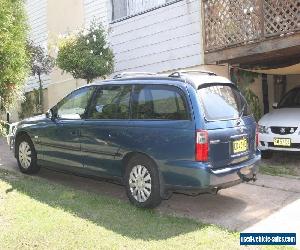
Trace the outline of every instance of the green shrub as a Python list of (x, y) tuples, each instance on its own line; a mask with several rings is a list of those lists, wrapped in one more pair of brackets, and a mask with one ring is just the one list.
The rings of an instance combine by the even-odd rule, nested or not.
[(86, 79), (87, 83), (91, 83), (95, 78), (104, 78), (113, 72), (114, 64), (114, 55), (108, 44), (105, 31), (103, 27), (95, 23), (86, 31), (82, 31), (77, 34), (69, 36), (60, 40), (58, 54), (56, 62), (59, 68), (66, 72), (71, 74), (76, 79)]
[(256, 120), (257, 121), (261, 118), (262, 114), (260, 103), (260, 101), (258, 97), (251, 89), (251, 85), (255, 82), (255, 78), (257, 78), (259, 74), (249, 71), (247, 71), (235, 68), (231, 72), (231, 78), (234, 83), (236, 83), (240, 90), (243, 94), (247, 101)]
[(6, 136), (8, 132), (8, 126), (5, 122), (1, 121), (0, 122), (0, 137)]
[(19, 113), (18, 114), (19, 118), (22, 119), (30, 117), (38, 113), (40, 113), (39, 96), (39, 90), (35, 89), (31, 92), (26, 93), (23, 101), (21, 104), (21, 109)]
[(7, 110), (11, 105), (13, 103), (22, 96), (21, 90), (29, 73), (28, 58), (26, 47), (27, 27), (27, 23), (24, 5), (24, 0), (0, 0), (0, 77), (0, 107)]

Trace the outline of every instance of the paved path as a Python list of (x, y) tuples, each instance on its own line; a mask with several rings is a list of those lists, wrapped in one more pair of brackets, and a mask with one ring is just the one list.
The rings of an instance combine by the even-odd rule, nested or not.
[[(275, 177), (264, 175), (258, 175), (259, 180), (253, 184), (242, 184), (225, 190), (221, 190), (218, 195), (202, 195), (195, 197), (191, 197), (177, 194), (173, 195), (171, 199), (163, 202), (157, 209), (159, 212), (191, 217), (202, 222), (216, 224), (232, 230), (251, 232), (297, 232), (298, 242), (300, 242), (300, 180), (280, 177)], [(50, 170), (42, 169), (39, 176), (48, 180), (88, 191), (115, 197), (123, 200), (127, 200), (123, 187), (121, 186), (108, 183), (70, 175), (58, 173)], [(9, 170), (18, 171), (16, 161), (3, 140), (0, 140), (0, 168)]]

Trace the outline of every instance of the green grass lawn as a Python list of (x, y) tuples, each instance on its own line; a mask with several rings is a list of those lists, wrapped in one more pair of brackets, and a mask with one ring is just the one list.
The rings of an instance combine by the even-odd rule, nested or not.
[(213, 225), (205, 225), (190, 219), (173, 217), (159, 214), (155, 211), (138, 209), (126, 202), (92, 193), (77, 190), (37, 177), (32, 177), (0, 170), (0, 249), (102, 249), (227, 249), (240, 249), (239, 242), (239, 233), (229, 231)]
[(269, 159), (262, 159), (262, 161), (260, 165), (260, 171), (261, 173), (270, 175), (279, 176), (293, 177), (300, 178), (300, 154), (296, 152), (285, 152), (278, 151), (274, 152), (271, 158)]
[(299, 169), (291, 166), (279, 165), (271, 165), (266, 163), (262, 163), (259, 168), (260, 173), (269, 175), (278, 176), (289, 176), (300, 177)]

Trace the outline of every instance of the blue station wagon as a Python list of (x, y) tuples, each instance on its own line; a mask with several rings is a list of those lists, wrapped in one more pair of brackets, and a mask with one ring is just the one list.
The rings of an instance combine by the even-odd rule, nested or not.
[(175, 72), (168, 76), (124, 73), (114, 78), (82, 87), (69, 94), (44, 115), (26, 119), (18, 123), (14, 134), (15, 154), (20, 170), (27, 174), (37, 173), (42, 165), (61, 171), (102, 178), (120, 182), (125, 186), (128, 198), (135, 205), (141, 207), (155, 207), (164, 199), (168, 199), (174, 191), (197, 194), (217, 191), (243, 182), (255, 181), (260, 154), (256, 144), (256, 123), (243, 96), (234, 84), (227, 79), (209, 72)]

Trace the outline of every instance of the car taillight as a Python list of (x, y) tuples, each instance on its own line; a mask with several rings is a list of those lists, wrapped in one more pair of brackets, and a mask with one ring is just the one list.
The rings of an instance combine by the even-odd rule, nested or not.
[(196, 131), (196, 135), (195, 152), (195, 157), (196, 161), (208, 161), (209, 148), (208, 141), (208, 132), (204, 130), (198, 130), (200, 131)]

